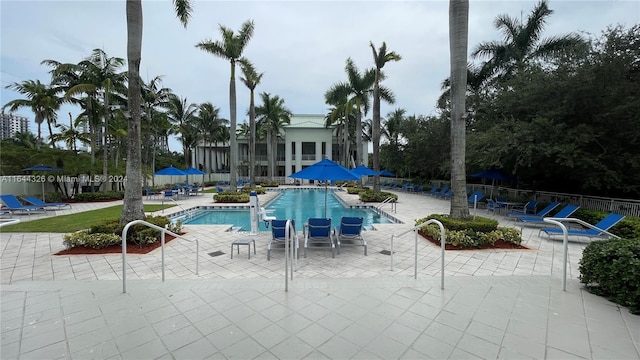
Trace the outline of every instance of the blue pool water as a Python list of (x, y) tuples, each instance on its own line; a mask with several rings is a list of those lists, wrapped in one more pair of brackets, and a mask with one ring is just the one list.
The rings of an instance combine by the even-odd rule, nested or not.
[[(296, 228), (300, 230), (309, 217), (325, 217), (325, 189), (296, 189), (294, 190), (286, 190), (266, 207), (267, 210), (274, 210), (268, 214), (279, 219), (294, 219), (296, 223)], [(184, 224), (233, 224), (234, 228), (239, 228), (243, 231), (249, 231), (251, 226), (249, 208), (244, 209), (206, 210), (199, 211), (187, 218), (181, 218)], [(338, 225), (342, 216), (356, 216), (363, 217), (365, 227), (378, 223), (393, 223), (392, 220), (369, 209), (363, 208), (345, 208), (333, 194), (330, 189), (327, 194), (327, 204), (326, 217), (331, 218), (333, 227)], [(261, 220), (260, 225), (260, 231), (270, 231)]]

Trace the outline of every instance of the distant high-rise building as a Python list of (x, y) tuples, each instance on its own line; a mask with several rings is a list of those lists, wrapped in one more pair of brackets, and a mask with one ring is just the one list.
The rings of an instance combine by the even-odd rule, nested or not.
[(25, 133), (29, 131), (29, 120), (27, 117), (19, 115), (12, 113), (7, 113), (9, 114), (3, 112), (1, 115), (0, 126), (0, 140), (4, 140), (13, 138), (17, 132)]

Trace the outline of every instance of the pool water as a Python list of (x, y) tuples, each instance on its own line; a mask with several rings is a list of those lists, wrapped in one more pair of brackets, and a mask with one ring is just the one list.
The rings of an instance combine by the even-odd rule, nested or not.
[[(294, 190), (286, 190), (266, 207), (268, 211), (273, 210), (267, 215), (274, 216), (278, 219), (294, 219), (298, 230), (302, 230), (302, 225), (310, 218), (325, 218), (325, 189), (296, 189)], [(181, 218), (184, 224), (213, 224), (217, 225), (228, 224), (233, 224), (235, 230), (249, 231), (251, 227), (250, 220), (250, 213), (248, 209), (201, 210), (190, 216)], [(326, 194), (327, 203), (326, 216), (332, 219), (332, 226), (338, 226), (342, 216), (352, 216), (363, 217), (365, 228), (378, 223), (394, 223), (391, 219), (370, 209), (364, 208), (345, 208), (334, 195), (330, 189)], [(260, 231), (271, 231), (261, 220), (259, 223)]]

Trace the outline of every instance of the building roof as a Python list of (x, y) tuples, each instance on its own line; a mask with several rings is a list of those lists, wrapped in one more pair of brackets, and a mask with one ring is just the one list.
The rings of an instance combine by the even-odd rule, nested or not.
[(325, 128), (325, 116), (321, 114), (294, 114), (291, 118), (290, 124), (285, 126), (285, 128)]

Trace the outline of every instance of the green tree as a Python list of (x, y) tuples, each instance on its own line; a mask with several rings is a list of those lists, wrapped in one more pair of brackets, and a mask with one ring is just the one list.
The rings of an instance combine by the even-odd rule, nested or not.
[[(20, 108), (25, 107), (30, 108), (35, 116), (35, 121), (37, 125), (37, 137), (36, 148), (39, 149), (42, 143), (41, 125), (46, 120), (49, 125), (56, 122), (57, 116), (57, 112), (63, 100), (58, 95), (58, 89), (49, 85), (42, 83), (38, 80), (26, 80), (20, 83), (13, 83), (6, 86), (7, 89), (11, 89), (25, 96), (27, 98), (11, 100), (2, 107), (3, 111), (8, 108), (12, 112)], [(54, 146), (54, 140), (52, 139), (52, 146)], [(50, 129), (50, 135), (52, 135), (52, 130)]]
[[(141, 88), (139, 72), (141, 57), (143, 23), (142, 0), (126, 0), (127, 32), (128, 85), (128, 109), (129, 113), (127, 139), (127, 167), (126, 172), (128, 181), (125, 189), (124, 208), (119, 222), (123, 223), (145, 218), (142, 201), (141, 151)], [(189, 0), (173, 0), (176, 13), (185, 28), (192, 11)]]
[(451, 184), (452, 192), (450, 216), (457, 218), (465, 218), (469, 216), (468, 204), (466, 194), (466, 170), (465, 151), (466, 113), (465, 100), (467, 84), (467, 56), (469, 0), (450, 0), (449, 13), (449, 29), (451, 77)]
[(254, 32), (254, 25), (253, 21), (245, 21), (236, 35), (232, 30), (222, 25), (219, 27), (222, 37), (222, 41), (216, 41), (208, 40), (200, 42), (195, 46), (205, 51), (230, 62), (230, 84), (229, 88), (230, 110), (230, 128), (229, 132), (230, 136), (230, 191), (236, 191), (237, 181), (237, 175), (238, 151), (236, 138), (237, 116), (236, 102), (235, 65), (242, 57), (243, 52)]
[(179, 139), (182, 143), (185, 166), (189, 168), (189, 149), (193, 140), (193, 127), (191, 123), (196, 114), (197, 109), (197, 105), (193, 103), (188, 103), (187, 98), (182, 98), (172, 93), (168, 98), (168, 105), (167, 114), (168, 118), (174, 125), (174, 133), (179, 135)]
[(262, 105), (255, 108), (257, 119), (261, 126), (267, 133), (267, 146), (268, 170), (270, 181), (274, 180), (277, 158), (278, 138), (283, 129), (285, 124), (290, 124), (290, 119), (292, 115), (291, 111), (286, 107), (283, 99), (276, 95), (272, 97), (269, 93), (264, 92), (260, 94)]
[(249, 122), (249, 179), (251, 184), (255, 184), (255, 163), (256, 141), (256, 118), (255, 109), (254, 90), (260, 82), (264, 74), (265, 73), (258, 73), (253, 65), (249, 61), (245, 60), (240, 63), (243, 76), (241, 80), (250, 91)]
[[(394, 52), (387, 52), (386, 42), (383, 42), (381, 46), (377, 51), (372, 42), (369, 43), (372, 50), (375, 66), (375, 77), (373, 91), (373, 109), (372, 130), (373, 152), (373, 170), (379, 173), (380, 169), (380, 121), (380, 99), (386, 96), (386, 100), (391, 103), (395, 102), (390, 92), (385, 91), (380, 85), (383, 75), (381, 71), (387, 62), (401, 60), (401, 56)], [(379, 176), (374, 176), (374, 192), (380, 192), (380, 180)]]

